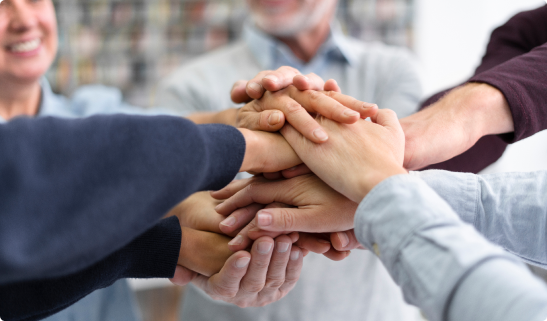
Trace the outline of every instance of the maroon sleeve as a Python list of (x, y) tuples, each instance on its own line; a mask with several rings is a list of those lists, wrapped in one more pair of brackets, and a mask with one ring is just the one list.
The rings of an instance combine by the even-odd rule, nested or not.
[(507, 62), (475, 76), (469, 81), (476, 82), (486, 83), (499, 89), (504, 95), (509, 104), (513, 118), (515, 130), (514, 134), (500, 136), (509, 143), (519, 141), (547, 128), (547, 43), (528, 53), (512, 59)]
[[(525, 71), (518, 68), (529, 66), (530, 62), (526, 63), (522, 60), (531, 60), (525, 57), (532, 49), (547, 43), (547, 6), (543, 6), (537, 9), (520, 13), (511, 18), (507, 23), (493, 31), (485, 54), (471, 81), (487, 83), (501, 90), (508, 100), (512, 110), (516, 128), (517, 119), (526, 118), (528, 110), (523, 109), (514, 105), (524, 94), (526, 103), (532, 100), (542, 100), (536, 96), (529, 95), (538, 93), (534, 90), (520, 91), (534, 80), (521, 83), (518, 90), (512, 90), (518, 93), (517, 97), (508, 95), (503, 89), (511, 90), (514, 83), (520, 81), (518, 75), (509, 82), (505, 79), (514, 71), (518, 69), (520, 75), (526, 75)], [(512, 142), (531, 135), (533, 130), (538, 128), (536, 120), (534, 127), (524, 123), (515, 131), (515, 135), (486, 136), (480, 139), (474, 146), (464, 153), (447, 161), (429, 166), (424, 169), (441, 169), (460, 172), (470, 172), (477, 173), (496, 161), (501, 157), (506, 148), (508, 142)], [(422, 109), (436, 102), (452, 89), (452, 88), (435, 95), (426, 100), (422, 105)], [(542, 83), (535, 83), (534, 88), (541, 89)], [(545, 80), (543, 80), (543, 88), (545, 88)], [(515, 107), (519, 111), (513, 111)]]

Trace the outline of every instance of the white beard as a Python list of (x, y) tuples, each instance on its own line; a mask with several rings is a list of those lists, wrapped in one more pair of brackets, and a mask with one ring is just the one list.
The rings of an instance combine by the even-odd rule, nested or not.
[(276, 19), (272, 19), (269, 14), (275, 15), (277, 10), (272, 10), (272, 12), (264, 13), (251, 12), (251, 17), (258, 28), (273, 36), (284, 37), (292, 36), (302, 31), (310, 29), (318, 24), (321, 20), (325, 18), (325, 14), (329, 11), (336, 1), (337, 0), (321, 0), (320, 4), (314, 8), (311, 14), (306, 6), (296, 13), (283, 21), (280, 21)]

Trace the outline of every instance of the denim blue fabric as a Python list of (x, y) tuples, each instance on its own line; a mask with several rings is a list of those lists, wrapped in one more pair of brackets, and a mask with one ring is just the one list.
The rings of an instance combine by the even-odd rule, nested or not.
[(440, 196), (445, 200), (460, 217), (464, 221), (472, 225), (485, 237), (492, 242), (502, 247), (507, 251), (518, 256), (527, 263), (547, 270), (547, 172), (522, 172), (479, 175), (434, 170), (411, 173), (421, 178)]
[[(394, 176), (382, 182), (369, 193), (359, 206), (355, 218), (355, 231), (360, 242), (365, 246), (374, 250), (395, 281), (402, 289), (406, 300), (422, 309), (430, 321), (452, 320), (456, 321), (517, 320), (530, 320), (543, 321), (547, 316), (547, 288), (544, 283), (534, 277), (519, 259), (486, 239), (469, 224), (463, 222), (450, 205), (457, 204), (469, 192), (468, 185), (469, 176), (452, 177), (437, 184), (441, 194), (449, 189), (448, 184), (460, 187), (443, 196), (457, 200), (449, 204), (416, 174)], [(477, 211), (479, 218), (487, 211), (491, 217), (501, 208), (492, 205), (502, 203), (508, 198), (497, 199), (493, 195), (508, 195), (502, 187), (503, 175), (498, 175), (498, 181), (477, 198), (467, 200), (483, 209)], [(538, 203), (543, 196), (543, 189), (528, 190), (533, 205)], [(509, 182), (515, 190), (533, 185), (532, 180), (523, 180), (522, 186), (517, 178)], [(517, 195), (511, 204), (528, 203)], [(536, 187), (547, 182), (539, 177)], [(508, 211), (518, 211), (519, 206), (514, 206)], [(438, 172), (427, 175), (444, 175)], [(545, 247), (544, 243), (535, 247)], [(529, 209), (531, 205), (522, 207)], [(491, 177), (490, 182), (496, 181)]]

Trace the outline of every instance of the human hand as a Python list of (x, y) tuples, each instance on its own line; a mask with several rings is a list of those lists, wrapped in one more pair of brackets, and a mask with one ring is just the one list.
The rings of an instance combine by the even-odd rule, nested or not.
[(284, 89), (274, 92), (267, 91), (261, 99), (254, 100), (238, 110), (235, 126), (255, 130), (274, 132), (282, 128), (286, 121), (302, 133), (310, 140), (317, 143), (325, 142), (329, 137), (310, 114), (320, 114), (341, 123), (355, 123), (360, 118), (372, 117), (379, 110), (376, 105), (362, 102), (350, 97), (333, 91), (321, 92), (308, 90), (302, 92), (292, 85)]
[[(308, 251), (324, 255), (334, 260), (340, 260), (346, 257), (348, 253), (339, 253), (332, 249), (328, 240), (328, 235), (321, 235), (305, 233), (299, 233), (287, 231), (264, 231), (259, 229), (256, 222), (256, 213), (263, 208), (291, 208), (292, 206), (276, 202), (264, 206), (263, 204), (253, 203), (247, 206), (238, 209), (229, 215), (230, 216), (220, 223), (220, 229), (227, 235), (237, 236), (228, 244), (230, 249), (235, 252), (247, 248), (255, 240), (263, 236), (266, 236), (274, 238), (287, 233), (293, 239), (293, 243), (303, 250), (303, 255), (306, 256)], [(250, 179), (234, 181), (230, 189), (223, 196), (229, 197), (250, 184), (258, 178), (250, 178)], [(293, 234), (298, 234), (298, 238)]]
[(300, 275), (303, 264), (303, 255), (299, 248), (291, 245), (292, 241), (289, 236), (283, 235), (274, 240), (268, 237), (259, 238), (253, 245), (250, 254), (244, 251), (238, 252), (231, 257), (220, 272), (209, 278), (202, 276), (198, 276), (194, 279), (193, 283), (214, 299), (236, 304), (240, 307), (250, 307), (263, 306), (279, 300), (293, 289)]
[(325, 91), (329, 91), (342, 92), (335, 80), (331, 79), (326, 82), (320, 77), (313, 73), (306, 75), (302, 75), (297, 69), (287, 66), (283, 66), (274, 71), (269, 70), (260, 72), (259, 74), (249, 81), (243, 80), (237, 81), (234, 85), (231, 92), (231, 98), (234, 103), (247, 103), (255, 99), (260, 99), (266, 91), (274, 92), (285, 88), (291, 85), (302, 91), (306, 90)]
[(402, 166), (404, 154), (404, 134), (395, 113), (391, 110), (383, 109), (371, 118), (372, 122), (361, 120), (354, 124), (341, 124), (322, 117), (317, 118), (318, 122), (324, 127), (331, 137), (328, 142), (321, 144), (315, 144), (307, 139), (289, 124), (280, 131), (306, 165), (327, 184), (354, 202), (359, 203), (373, 187), (386, 178), (393, 175), (406, 173)]
[(243, 128), (239, 128), (239, 130), (245, 138), (246, 144), (245, 155), (239, 172), (252, 172), (256, 173), (269, 172), (275, 172), (289, 168), (302, 163), (298, 156), (284, 138), (278, 133), (270, 133), (259, 131), (253, 131)]
[(412, 170), (418, 169), (448, 160), (468, 150), (483, 136), (496, 134), (507, 133), (514, 131), (513, 120), (509, 106), (502, 93), (497, 89), (486, 84), (480, 84), (470, 83), (453, 90), (436, 103), (419, 112), (400, 120), (405, 134), (406, 142), (404, 164), (405, 168)]
[[(340, 231), (345, 231), (353, 227), (353, 218), (357, 207), (356, 203), (351, 201), (331, 188), (314, 175), (302, 175), (289, 180), (271, 181), (261, 177), (254, 178), (245, 182), (233, 182), (221, 191), (211, 193), (214, 198), (229, 198), (215, 208), (220, 215), (230, 215), (226, 220), (232, 220), (231, 227), (236, 228), (245, 226), (248, 220), (245, 213), (235, 211), (254, 203), (267, 204), (278, 202), (292, 206), (294, 208), (271, 208), (260, 210), (256, 218), (256, 225), (261, 229), (266, 231), (287, 233), (293, 231), (316, 233), (322, 233)], [(250, 235), (255, 231), (249, 231)], [(242, 189), (241, 185), (246, 185)]]

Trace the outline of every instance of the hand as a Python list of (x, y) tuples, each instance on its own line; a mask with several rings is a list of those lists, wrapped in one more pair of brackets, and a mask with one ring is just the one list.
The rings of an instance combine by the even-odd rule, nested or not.
[[(257, 203), (253, 203), (247, 206), (238, 209), (232, 213), (224, 221), (220, 223), (220, 229), (227, 235), (238, 235), (228, 244), (230, 249), (235, 252), (246, 248), (251, 245), (253, 241), (261, 237), (266, 236), (274, 238), (284, 234), (288, 234), (296, 245), (304, 250), (304, 257), (310, 251), (320, 254), (324, 254), (329, 257), (336, 258), (340, 258), (336, 253), (332, 253), (330, 243), (328, 240), (328, 236), (322, 237), (313, 234), (295, 233), (299, 236), (294, 236), (295, 232), (275, 232), (259, 230), (256, 221), (256, 213), (263, 208), (291, 208), (291, 206), (277, 202), (265, 206)], [(240, 190), (249, 185), (255, 178), (244, 180), (239, 180), (233, 183)], [(232, 194), (236, 192), (236, 189), (231, 189)]]
[(354, 124), (342, 124), (334, 122), (323, 117), (318, 117), (318, 121), (327, 131), (331, 137), (328, 142), (321, 144), (313, 144), (289, 124), (280, 131), (306, 165), (327, 184), (354, 202), (359, 203), (374, 186), (389, 176), (406, 173), (402, 166), (404, 154), (404, 134), (395, 113), (391, 110), (383, 109), (371, 118), (372, 122), (361, 120)]
[(514, 128), (511, 112), (503, 94), (497, 89), (486, 84), (478, 84), (470, 83), (452, 91), (439, 101), (431, 106), (400, 121), (406, 137), (406, 142), (404, 164), (405, 168), (412, 170), (418, 169), (448, 160), (466, 151), (476, 143), (482, 136), (513, 132)]
[(257, 173), (268, 172), (275, 172), (289, 168), (302, 163), (298, 156), (284, 138), (278, 133), (270, 133), (258, 131), (253, 131), (242, 128), (239, 129), (244, 136), (246, 143), (246, 147), (244, 159), (239, 172), (253, 172)]
[(330, 80), (325, 83), (322, 78), (313, 73), (306, 75), (302, 75), (297, 69), (287, 66), (283, 66), (274, 71), (267, 70), (261, 72), (250, 81), (241, 80), (235, 83), (231, 92), (231, 98), (234, 103), (247, 103), (255, 99), (260, 99), (266, 91), (274, 92), (285, 88), (292, 84), (299, 90), (331, 91), (342, 92), (335, 80)]
[(343, 231), (353, 228), (353, 218), (357, 207), (356, 203), (351, 201), (331, 188), (314, 175), (302, 175), (289, 180), (271, 181), (261, 178), (252, 178), (243, 189), (241, 185), (247, 183), (237, 181), (232, 183), (220, 191), (210, 193), (216, 198), (230, 197), (216, 208), (217, 212), (222, 215), (231, 215), (235, 220), (231, 227), (235, 228), (245, 226), (247, 219), (241, 218), (236, 210), (254, 203), (267, 204), (279, 202), (295, 207), (293, 208), (274, 208), (264, 209), (258, 212), (256, 224), (259, 228), (266, 231), (287, 233), (293, 231), (316, 233)]
[(285, 123), (285, 119), (306, 137), (316, 143), (321, 143), (327, 140), (328, 136), (318, 123), (314, 120), (310, 113), (317, 113), (341, 123), (355, 123), (360, 118), (372, 117), (377, 111), (377, 106), (359, 101), (351, 97), (335, 92), (301, 91), (292, 85), (284, 89), (274, 92), (266, 92), (261, 99), (252, 101), (240, 109), (237, 114), (235, 127), (274, 132), (282, 128)]
[(209, 278), (198, 276), (194, 279), (193, 283), (214, 299), (236, 304), (240, 307), (263, 306), (279, 300), (293, 289), (300, 275), (303, 263), (303, 256), (299, 248), (291, 245), (291, 240), (288, 236), (284, 235), (275, 239), (275, 247), (273, 238), (263, 237), (255, 241), (250, 254), (242, 251), (235, 254), (228, 260), (221, 272)]
[(199, 193), (195, 193), (172, 209), (166, 216), (177, 216), (180, 222), (182, 234), (181, 245), (178, 262), (178, 267), (172, 282), (180, 285), (187, 283), (199, 274), (209, 276), (214, 274), (221, 270), (227, 260), (233, 253), (228, 246), (228, 242), (232, 239), (222, 234), (218, 226), (224, 217), (218, 214), (214, 209), (220, 202), (210, 196), (208, 192), (203, 192)]

